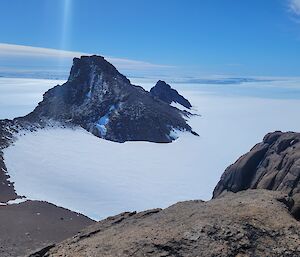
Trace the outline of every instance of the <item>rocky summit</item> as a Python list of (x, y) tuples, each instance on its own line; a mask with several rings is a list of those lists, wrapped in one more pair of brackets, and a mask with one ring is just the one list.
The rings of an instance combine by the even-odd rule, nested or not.
[(190, 201), (178, 203), (164, 210), (156, 209), (139, 213), (131, 212), (125, 213), (109, 218), (89, 227), (73, 237), (59, 244), (49, 246), (38, 251), (29, 257), (74, 257), (101, 256), (105, 257), (126, 256), (139, 257), (143, 256), (152, 257), (164, 256), (177, 257), (235, 257), (266, 256), (295, 257), (300, 256), (300, 223), (289, 214), (289, 207), (288, 196), (282, 193), (263, 190), (250, 190), (235, 194), (231, 193), (223, 197), (206, 202), (200, 201)]
[(153, 88), (151, 88), (150, 93), (155, 97), (169, 104), (173, 103), (171, 102), (177, 103), (189, 109), (192, 107), (191, 103), (185, 98), (176, 91), (175, 89), (171, 88), (171, 86), (164, 81), (159, 80)]
[(233, 164), (226, 169), (214, 190), (213, 197), (215, 198), (219, 196), (224, 192), (228, 191), (235, 192), (248, 189), (265, 189), (279, 191), (286, 193), (292, 198), (292, 213), (298, 220), (300, 217), (300, 138), (300, 133), (289, 132), (285, 133), (277, 131), (266, 135), (261, 143), (259, 143), (253, 147), (250, 151), (241, 157)]
[(115, 67), (100, 56), (82, 56), (81, 59), (75, 57), (68, 81), (65, 84), (56, 86), (45, 93), (43, 99), (33, 112), (23, 118), (23, 120), (41, 124), (53, 121), (80, 126), (99, 137), (118, 142), (133, 141), (170, 142), (175, 139), (174, 135), (174, 131), (187, 131), (192, 132), (191, 127), (186, 123), (187, 113), (169, 105), (153, 96), (141, 87), (132, 85), (128, 79), (123, 75), (119, 73)]

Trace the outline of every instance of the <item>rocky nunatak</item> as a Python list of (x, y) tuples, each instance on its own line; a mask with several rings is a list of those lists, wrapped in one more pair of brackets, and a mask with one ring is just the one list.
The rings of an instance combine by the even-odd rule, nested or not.
[(174, 140), (174, 131), (178, 130), (183, 131), (192, 132), (192, 128), (187, 123), (188, 113), (175, 108), (155, 97), (150, 93), (139, 86), (132, 85), (128, 79), (123, 75), (119, 73), (115, 67), (100, 56), (84, 56), (80, 58), (75, 58), (73, 64), (68, 81), (65, 84), (56, 86), (45, 93), (43, 99), (33, 112), (23, 118), (26, 122), (45, 124), (51, 120), (66, 124), (78, 125), (91, 132), (96, 136), (117, 142), (134, 141), (166, 142), (170, 142)]

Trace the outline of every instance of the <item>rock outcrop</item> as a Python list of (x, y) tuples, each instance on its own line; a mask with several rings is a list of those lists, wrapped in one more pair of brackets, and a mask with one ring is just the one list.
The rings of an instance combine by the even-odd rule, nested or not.
[(171, 86), (164, 81), (159, 80), (154, 87), (151, 88), (150, 93), (155, 97), (168, 104), (171, 104), (172, 102), (177, 103), (189, 109), (193, 106), (191, 104), (188, 100), (178, 93), (175, 89), (171, 88)]
[(292, 211), (296, 218), (300, 219), (300, 137), (300, 133), (289, 132), (285, 133), (279, 132), (277, 131), (266, 135), (261, 143), (256, 145), (246, 154), (241, 157), (233, 164), (226, 169), (214, 190), (213, 197), (215, 198), (227, 191), (236, 192), (248, 189), (266, 189), (270, 190), (281, 191), (293, 198), (293, 206)]
[(223, 257), (278, 256), (293, 257), (300, 256), (300, 223), (289, 214), (289, 197), (281, 193), (263, 190), (249, 190), (235, 194), (230, 194), (208, 202), (198, 201), (181, 202), (163, 210), (156, 209), (140, 213), (125, 213), (109, 218), (89, 227), (74, 237), (56, 245), (51, 245), (29, 257), (56, 257), (60, 256), (69, 257), (104, 256), (110, 257), (121, 256), (130, 256), (137, 257), (144, 256), (151, 257), (164, 256), (181, 257), (185, 256), (194, 257), (198, 256), (207, 257)]
[(80, 126), (99, 137), (118, 142), (133, 141), (170, 142), (175, 139), (172, 135), (174, 130), (188, 131), (192, 132), (191, 127), (186, 123), (187, 113), (177, 109), (155, 98), (141, 87), (132, 85), (128, 79), (123, 75), (119, 73), (115, 67), (100, 56), (82, 56), (81, 59), (75, 57), (68, 81), (65, 84), (57, 86), (45, 93), (43, 99), (33, 112), (21, 119), (23, 121), (42, 124), (49, 122), (49, 120)]

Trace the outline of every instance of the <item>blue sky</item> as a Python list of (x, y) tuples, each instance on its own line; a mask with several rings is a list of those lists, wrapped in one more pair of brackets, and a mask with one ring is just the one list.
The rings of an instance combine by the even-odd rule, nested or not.
[[(86, 53), (97, 53), (102, 55), (141, 61), (153, 64), (175, 66), (177, 70), (199, 74), (221, 74), (245, 76), (300, 76), (300, 0), (153, 0), (149, 1), (133, 0), (113, 0), (107, 1), (93, 0), (0, 0), (0, 22), (1, 26), (0, 43), (67, 50)], [(5, 59), (0, 57), (0, 67), (4, 66)]]

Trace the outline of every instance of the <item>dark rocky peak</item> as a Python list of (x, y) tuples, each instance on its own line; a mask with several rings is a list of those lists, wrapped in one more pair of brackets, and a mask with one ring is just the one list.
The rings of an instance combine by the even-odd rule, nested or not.
[(43, 99), (32, 113), (22, 118), (23, 122), (31, 123), (46, 124), (50, 121), (60, 122), (66, 124), (78, 125), (91, 132), (95, 135), (106, 139), (119, 142), (132, 141), (169, 142), (175, 139), (173, 135), (174, 130), (188, 131), (192, 132), (191, 127), (186, 123), (187, 113), (181, 111), (157, 99), (153, 98), (151, 94), (140, 87), (132, 85), (128, 79), (123, 75), (119, 73), (115, 67), (100, 56), (82, 56), (84, 57), (74, 59), (73, 64), (68, 81), (62, 85), (56, 86), (45, 93)]
[(108, 62), (101, 56), (94, 55), (92, 56), (83, 56), (80, 58), (73, 58), (73, 65), (70, 72), (69, 81), (71, 81), (75, 79), (80, 80), (84, 82), (93, 82), (90, 80), (103, 76), (107, 80), (119, 79), (124, 81), (126, 83), (131, 83), (125, 76), (118, 72), (118, 71), (112, 64)]
[(169, 104), (170, 104), (173, 102), (178, 103), (183, 106), (189, 109), (192, 107), (191, 103), (185, 98), (176, 91), (175, 89), (171, 88), (171, 86), (164, 81), (159, 80), (153, 88), (151, 88), (150, 93), (155, 97)]
[(241, 157), (233, 164), (226, 169), (214, 190), (213, 197), (215, 198), (227, 191), (236, 192), (248, 189), (266, 189), (270, 190), (281, 191), (289, 195), (292, 199), (292, 212), (297, 219), (300, 219), (300, 133), (288, 132), (285, 133), (277, 131), (265, 136), (262, 142), (256, 145), (247, 153)]

